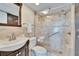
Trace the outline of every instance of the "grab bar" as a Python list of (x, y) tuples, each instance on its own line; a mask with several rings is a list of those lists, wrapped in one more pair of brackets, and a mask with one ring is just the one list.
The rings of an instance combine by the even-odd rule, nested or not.
[(56, 33), (54, 33), (48, 36), (48, 38), (58, 33), (57, 31)]

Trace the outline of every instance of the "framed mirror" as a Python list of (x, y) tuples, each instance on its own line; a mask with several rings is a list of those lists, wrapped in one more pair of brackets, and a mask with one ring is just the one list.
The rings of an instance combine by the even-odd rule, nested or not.
[(0, 26), (12, 26), (21, 27), (21, 11), (22, 3), (0, 3)]

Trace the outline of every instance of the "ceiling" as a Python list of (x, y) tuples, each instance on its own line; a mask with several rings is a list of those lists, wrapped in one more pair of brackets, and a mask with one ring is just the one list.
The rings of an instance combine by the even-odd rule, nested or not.
[(35, 3), (25, 3), (25, 5), (32, 9), (34, 11), (41, 15), (45, 15), (39, 12), (46, 10), (50, 8), (50, 12), (47, 14), (57, 13), (63, 10), (65, 11), (69, 10), (71, 4), (69, 3), (40, 3), (39, 5), (35, 5)]

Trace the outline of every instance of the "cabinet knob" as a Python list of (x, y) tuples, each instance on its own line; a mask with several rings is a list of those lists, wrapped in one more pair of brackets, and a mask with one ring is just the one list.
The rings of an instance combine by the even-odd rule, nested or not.
[(21, 53), (22, 52), (17, 53), (20, 55)]
[(16, 54), (16, 56), (19, 56), (19, 54)]
[(18, 54), (15, 55), (18, 56), (22, 53), (20, 51)]

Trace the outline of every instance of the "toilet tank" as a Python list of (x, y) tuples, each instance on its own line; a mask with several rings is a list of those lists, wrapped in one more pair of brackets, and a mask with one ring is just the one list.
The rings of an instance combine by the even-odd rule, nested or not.
[(36, 46), (36, 37), (33, 37), (29, 38), (30, 43), (29, 44), (29, 49), (31, 49)]

